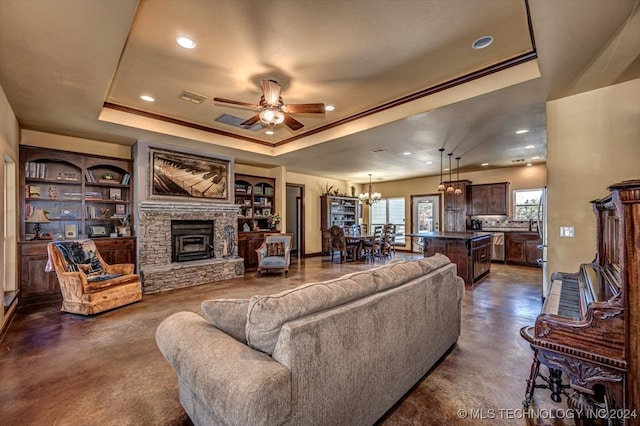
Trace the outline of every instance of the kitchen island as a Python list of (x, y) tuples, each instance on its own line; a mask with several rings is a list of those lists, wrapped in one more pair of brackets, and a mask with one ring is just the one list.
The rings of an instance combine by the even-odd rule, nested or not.
[(490, 272), (491, 262), (491, 232), (447, 232), (435, 231), (410, 234), (406, 234), (408, 236), (421, 239), (424, 250), (424, 257), (432, 256), (436, 253), (441, 253), (448, 257), (451, 261), (457, 265), (457, 273), (464, 281), (466, 285), (472, 287), (481, 280)]

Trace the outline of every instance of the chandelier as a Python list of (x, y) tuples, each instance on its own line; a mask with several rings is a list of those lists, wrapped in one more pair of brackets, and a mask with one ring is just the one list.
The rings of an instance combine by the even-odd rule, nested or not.
[(372, 192), (372, 187), (371, 178), (372, 174), (368, 174), (369, 176), (369, 181), (368, 192), (367, 192), (363, 194), (359, 194), (359, 197), (360, 201), (368, 205), (371, 205), (381, 200), (381, 194), (377, 192)]

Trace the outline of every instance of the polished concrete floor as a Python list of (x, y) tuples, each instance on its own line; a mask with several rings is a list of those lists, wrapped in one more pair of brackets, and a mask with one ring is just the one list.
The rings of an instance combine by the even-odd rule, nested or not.
[[(158, 294), (145, 295), (142, 302), (89, 318), (60, 312), (57, 305), (19, 311), (0, 345), (0, 425), (188, 425), (192, 424), (179, 404), (176, 376), (156, 347), (154, 333), (159, 323), (170, 314), (183, 310), (200, 312), (200, 302), (206, 298), (235, 297), (274, 293), (307, 282), (323, 280), (371, 267), (370, 263), (330, 263), (327, 258), (318, 257), (294, 262), (288, 280), (279, 275), (268, 275), (258, 279), (253, 272), (242, 278)], [(467, 289), (463, 301), (462, 333), (458, 342), (438, 364), (379, 421), (380, 426), (474, 424), (497, 425), (574, 425), (572, 420), (563, 418), (565, 405), (551, 402), (545, 389), (536, 391), (531, 411), (523, 413), (521, 404), (532, 359), (531, 350), (519, 336), (519, 328), (533, 323), (541, 307), (541, 273), (540, 269), (493, 264), (490, 275), (473, 289)], [(409, 258), (413, 255), (397, 254)]]

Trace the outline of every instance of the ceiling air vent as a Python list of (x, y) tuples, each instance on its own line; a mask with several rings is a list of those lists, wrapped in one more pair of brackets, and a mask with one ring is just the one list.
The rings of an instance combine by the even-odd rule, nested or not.
[(511, 161), (514, 163), (518, 163), (525, 162), (525, 159), (516, 159)]
[(200, 104), (206, 100), (207, 98), (206, 96), (198, 94), (185, 90), (180, 95), (180, 99), (196, 104)]
[(254, 124), (250, 126), (244, 126), (240, 124), (245, 121), (245, 118), (238, 117), (225, 113), (215, 119), (215, 121), (221, 123), (233, 126), (234, 127), (251, 131), (256, 132), (262, 130), (265, 126), (259, 121)]
[(370, 152), (375, 153), (377, 153), (386, 152), (387, 150), (383, 148), (377, 148), (370, 150)]

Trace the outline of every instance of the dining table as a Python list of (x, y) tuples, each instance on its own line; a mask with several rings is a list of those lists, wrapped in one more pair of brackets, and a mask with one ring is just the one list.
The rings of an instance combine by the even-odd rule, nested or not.
[(357, 245), (356, 260), (360, 260), (364, 259), (364, 254), (363, 254), (365, 242), (374, 240), (374, 234), (354, 234), (352, 235), (345, 235), (345, 240), (348, 245)]

